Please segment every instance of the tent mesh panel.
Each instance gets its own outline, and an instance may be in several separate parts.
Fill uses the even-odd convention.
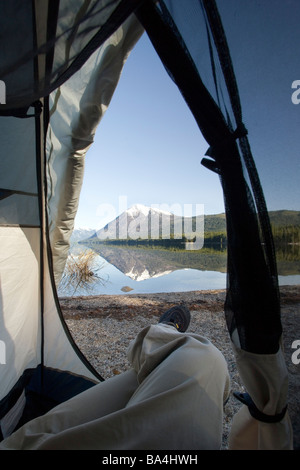
[[[228,255],[227,296],[225,306],[226,319],[231,338],[237,331],[240,348],[254,353],[267,354],[274,353],[278,350],[280,337],[282,333],[275,253],[268,215],[263,194],[243,122],[238,90],[225,36],[215,1],[186,2],[160,1],[158,6],[148,3],[139,9],[138,16],[169,74],[177,85],[191,110],[200,129],[209,146],[208,158],[203,159],[204,165],[219,173],[224,195],[227,227]],[[180,30],[180,24],[193,24],[193,17],[196,11],[201,25],[201,14],[203,31],[199,31],[202,43],[200,49],[210,57],[214,87],[208,91],[201,76],[201,70],[192,56],[191,49],[185,44],[192,43],[193,28]],[[246,183],[244,166],[249,174],[251,186]],[[221,78],[216,78],[217,58]],[[222,95],[222,106],[218,97]],[[237,143],[239,139],[240,149]]]

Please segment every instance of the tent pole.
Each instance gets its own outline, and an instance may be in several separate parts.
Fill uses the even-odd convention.
[[[44,138],[43,117],[44,115],[41,101],[35,105],[36,114],[35,112],[35,126],[36,148],[36,162],[37,174],[39,201],[40,234],[40,316],[41,338],[41,347],[40,351],[41,357],[41,391],[43,388],[43,378],[44,356],[44,258],[45,252],[44,248],[45,244],[45,214],[44,209],[45,205],[44,186],[43,181],[44,183],[44,144],[43,146]]]

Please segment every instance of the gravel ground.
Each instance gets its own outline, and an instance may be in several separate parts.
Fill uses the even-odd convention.
[[[198,333],[207,337],[223,354],[227,361],[233,391],[244,391],[235,363],[225,322],[223,308],[225,296],[225,290],[203,291],[179,293],[108,296],[109,295],[85,297],[61,298],[60,303],[67,324],[74,339],[84,354],[99,373],[105,379],[128,369],[130,365],[127,360],[126,353],[129,344],[140,330],[152,323],[157,323],[160,316],[170,306],[183,302],[190,308],[192,320],[188,331]],[[282,320],[284,331],[284,342],[286,361],[289,372],[290,383],[289,388],[289,409],[294,431],[294,448],[300,450],[300,365],[294,365],[291,358],[294,351],[291,347],[294,340],[300,340],[300,286],[286,286],[281,288]],[[227,448],[230,429],[233,416],[242,405],[231,395],[225,408],[223,428],[223,449]]]

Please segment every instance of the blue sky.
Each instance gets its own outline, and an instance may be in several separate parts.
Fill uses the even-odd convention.
[[[76,221],[78,226],[102,226],[98,206],[102,204],[112,204],[118,213],[120,195],[126,198],[129,207],[136,203],[150,206],[154,204],[164,205],[189,204],[196,210],[196,204],[204,204],[210,214],[224,211],[223,198],[218,177],[202,167],[200,162],[208,147],[199,130],[191,113],[178,90],[167,74],[146,35],[143,35],[128,59],[122,74],[121,79],[108,109],[97,130],[94,143],[87,154],[86,161],[85,178],[80,200],[80,206]]]
[[[85,175],[75,227],[100,228],[111,219],[111,214],[105,214],[105,204],[114,208],[117,216],[126,203],[128,208],[135,203],[173,207],[187,205],[196,213],[197,205],[204,206],[205,214],[216,214],[224,211],[223,196],[218,176],[205,169],[200,162],[208,147],[201,135],[192,115],[176,87],[170,79],[145,33],[127,60],[118,86],[111,103],[97,131],[94,144],[87,153]],[[270,11],[263,8],[268,2],[253,0],[262,6],[260,14],[255,16],[246,10],[247,22],[250,30],[257,29],[256,39],[263,41],[269,27],[268,42],[260,49],[248,39],[244,45],[236,42],[231,43],[233,55],[238,61],[237,75],[242,102],[245,106],[245,124],[249,131],[250,141],[269,209],[289,209],[300,210],[300,146],[299,142],[300,106],[292,103],[292,81],[300,79],[299,55],[293,45],[299,44],[299,0],[287,0],[290,7],[297,6],[297,14],[289,15],[289,22],[279,10],[270,19]],[[249,74],[249,65],[243,67],[243,46],[250,54],[255,54],[257,68]],[[268,59],[268,75],[261,77],[259,70]],[[284,51],[282,64],[278,64],[276,49]],[[225,10],[224,25],[228,21]],[[275,4],[281,5],[277,0],[271,0]],[[226,0],[228,5],[234,0]]]

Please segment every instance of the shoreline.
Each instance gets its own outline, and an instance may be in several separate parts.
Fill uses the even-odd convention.
[[[102,299],[109,299],[123,297],[141,297],[145,298],[152,297],[164,297],[168,298],[173,295],[177,297],[187,296],[188,295],[194,297],[195,294],[204,296],[211,295],[226,294],[226,288],[221,289],[213,289],[193,290],[187,291],[165,292],[143,293],[135,293],[132,289],[132,291],[125,292],[118,294],[104,294],[88,295],[68,296],[60,295],[59,298],[60,301],[65,302],[72,299],[73,301],[87,299],[85,300]],[[282,298],[285,302],[287,297],[291,301],[300,301],[300,284],[288,284],[279,286],[280,294],[284,296]]]
[[[245,391],[237,370],[225,319],[224,311],[225,289],[220,290],[182,292],[172,293],[103,295],[72,297],[63,297],[59,299],[64,318],[72,336],[80,349],[92,365],[105,380],[130,368],[126,355],[127,347],[141,329],[152,323],[157,323],[160,316],[165,310],[175,304],[184,302],[191,311],[191,322],[188,331],[197,333],[207,337],[223,354],[227,362],[231,381],[232,391]],[[292,344],[294,340],[300,340],[300,285],[280,286],[284,352],[289,376],[289,410],[294,432],[294,449],[300,449],[300,366],[293,363],[291,358],[293,353]],[[225,408],[223,428],[223,449],[227,448],[228,437],[233,416],[238,410],[241,404],[231,395]]]

